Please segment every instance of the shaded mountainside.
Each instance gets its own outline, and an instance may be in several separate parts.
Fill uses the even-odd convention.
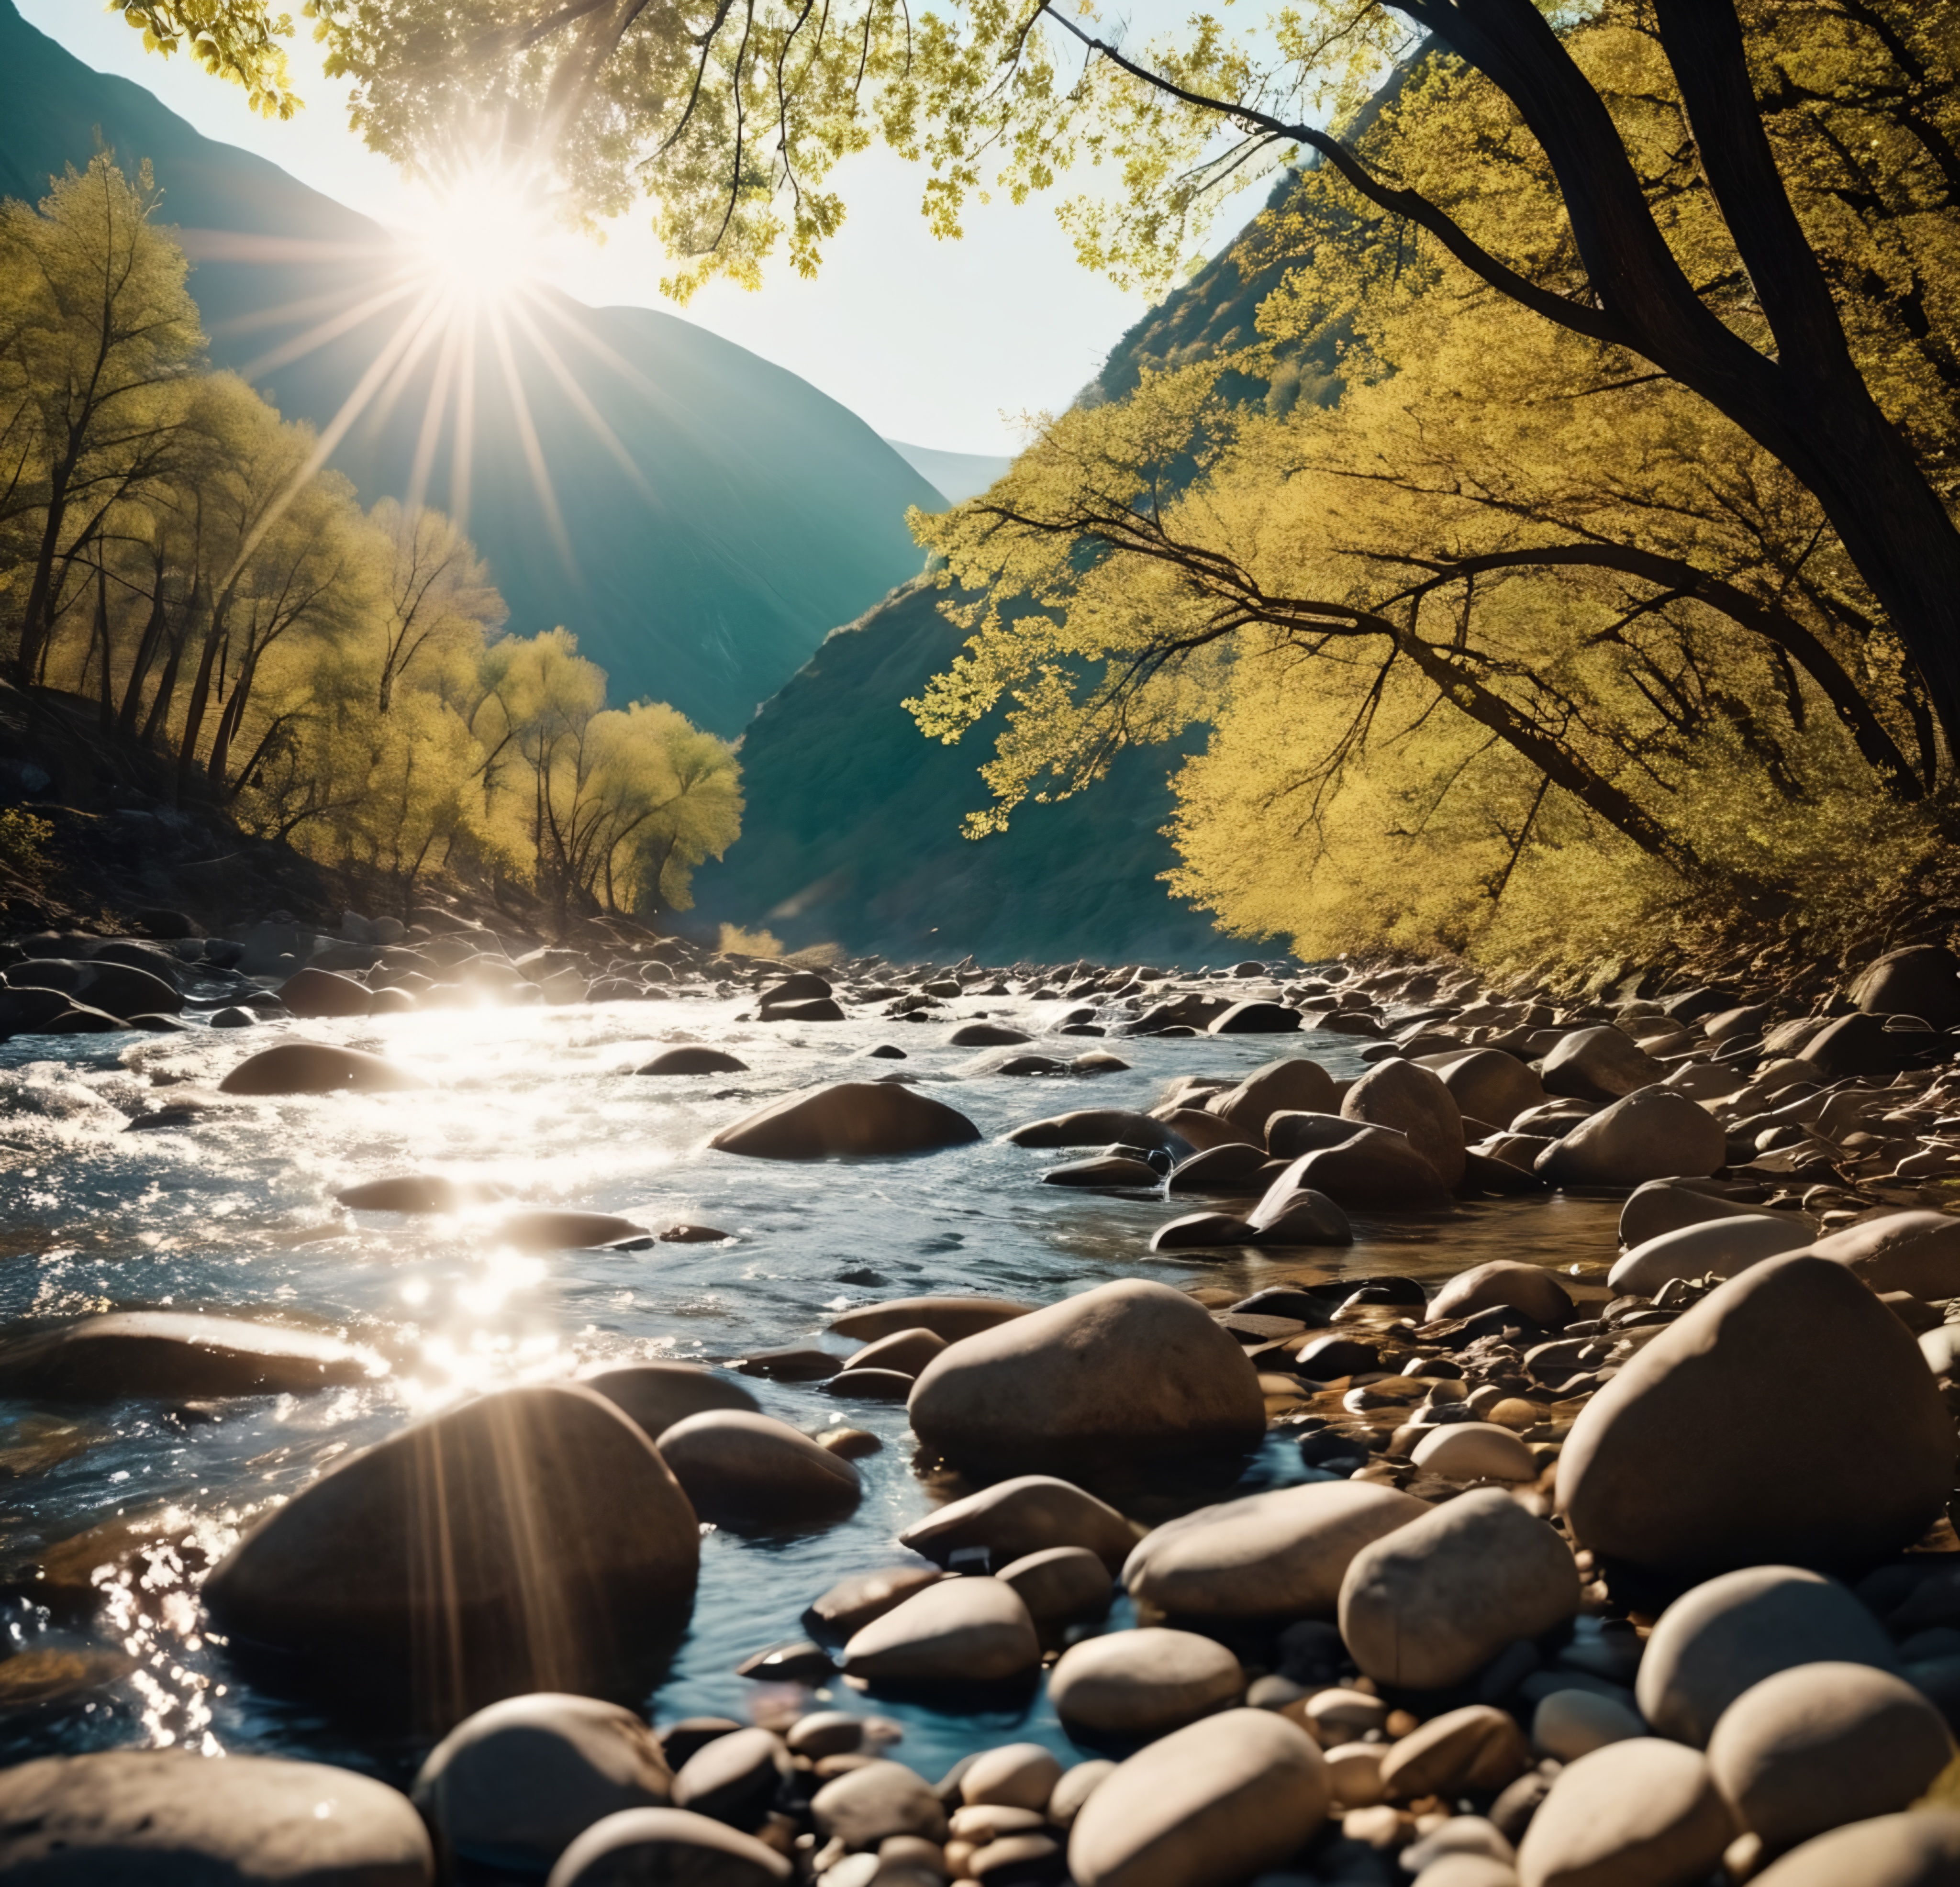
[[[986,800],[977,768],[1001,730],[997,714],[953,748],[926,741],[900,705],[957,654],[964,635],[938,612],[943,591],[918,582],[895,593],[859,622],[836,632],[749,727],[741,753],[749,813],[744,835],[722,864],[702,867],[694,888],[703,915],[767,928],[792,948],[828,940],[905,959],[974,953],[984,961],[1076,957],[1199,960],[1218,952],[1209,921],[1170,898],[1157,876],[1174,861],[1161,830],[1172,807],[1167,778],[1189,746],[1126,752],[1093,792],[1057,805],[1023,807],[1007,832],[972,842],[959,835],[962,816]]]
[[[479,337],[473,383],[476,441],[466,519],[523,634],[562,624],[609,673],[613,699],[664,698],[714,731],[733,735],[839,622],[852,619],[921,562],[903,521],[907,507],[940,508],[937,489],[854,414],[794,375],[678,317],[639,308],[590,310],[553,293],[511,324],[517,376],[536,430],[562,529],[531,478],[523,433],[491,336]],[[163,217],[183,231],[215,364],[243,370],[287,415],[326,428],[393,338],[415,298],[397,298],[297,359],[275,358],[294,337],[384,294],[402,257],[381,228],[252,154],[204,138],[136,84],[89,69],[0,1],[0,195],[38,201],[52,172],[86,163],[100,137],[131,171],[147,158],[166,194]],[[355,480],[365,501],[404,495],[444,355],[438,336],[345,436],[332,462]],[[437,504],[460,510],[452,447],[461,373],[451,386],[428,495]],[[531,331],[549,341],[632,462],[629,473],[570,399]]]

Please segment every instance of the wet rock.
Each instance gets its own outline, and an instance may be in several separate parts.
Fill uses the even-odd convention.
[[[828,1683],[836,1674],[836,1667],[828,1652],[810,1639],[802,1638],[783,1640],[749,1655],[735,1666],[736,1675],[754,1682],[803,1685],[815,1687]]]
[[[1131,1190],[1155,1190],[1160,1178],[1156,1171],[1142,1160],[1120,1155],[1073,1162],[1042,1173],[1040,1181],[1045,1185],[1107,1189]]]
[[[1267,1149],[1271,1157],[1290,1162],[1307,1153],[1342,1145],[1355,1137],[1357,1124],[1336,1112],[1289,1111],[1271,1116],[1267,1126]]]
[[[1319,1064],[1304,1058],[1288,1058],[1268,1063],[1246,1077],[1239,1085],[1208,1103],[1208,1111],[1256,1138],[1262,1138],[1270,1116],[1280,1112],[1300,1110],[1332,1114],[1338,1106],[1337,1091],[1332,1078]]]
[[[1723,1284],[1634,1356],[1583,1409],[1559,1458],[1557,1497],[1583,1545],[1638,1564],[1685,1572],[1773,1561],[1823,1564],[1877,1558],[1912,1543],[1939,1511],[1952,1479],[1954,1431],[1910,1332],[1841,1265],[1800,1252],[1762,1261]],[[1830,1383],[1831,1397],[1792,1396],[1792,1383]]]
[[[1954,1745],[1943,1718],[1932,1703],[1904,1680],[1860,1663],[1807,1663],[1769,1677],[1744,1692],[1723,1714],[1707,1745],[1709,1768],[1742,1827],[1758,1835],[1770,1853],[1781,1851],[1834,1827],[1903,1809],[1923,1793],[1953,1758]]]
[[[847,1848],[864,1852],[896,1837],[913,1836],[934,1841],[941,1841],[946,1832],[945,1811],[938,1796],[921,1778],[902,1764],[878,1760],[826,1784],[812,1800],[811,1815],[820,1837],[841,1841]]]
[[[1565,1688],[1549,1692],[1538,1702],[1532,1718],[1531,1742],[1538,1755],[1567,1763],[1608,1744],[1645,1735],[1646,1726],[1635,1712],[1615,1699],[1586,1689]]]
[[[1675,1090],[1656,1087],[1640,1090],[1587,1117],[1538,1157],[1534,1170],[1558,1186],[1630,1186],[1660,1176],[1711,1174],[1726,1163],[1726,1134],[1712,1114]]]
[[[1267,1156],[1260,1147],[1236,1143],[1205,1150],[1176,1163],[1165,1183],[1167,1195],[1258,1195],[1265,1190],[1267,1182],[1257,1176],[1267,1163]]]
[[[190,1313],[154,1311],[115,1313],[86,1318],[40,1333],[0,1342],[0,1394],[62,1401],[107,1402],[128,1396],[213,1397],[311,1392],[326,1387],[367,1382],[383,1372],[378,1358],[334,1338],[249,1319]]]
[[[911,1087],[878,1082],[845,1082],[801,1091],[761,1109],[717,1133],[708,1143],[714,1149],[749,1157],[789,1160],[812,1160],[842,1157],[886,1157],[934,1150],[976,1142],[982,1136],[971,1122],[955,1110]]]
[[[725,1376],[696,1366],[674,1363],[654,1363],[609,1368],[581,1379],[582,1386],[603,1396],[628,1416],[651,1440],[687,1417],[711,1411],[758,1411],[759,1406],[749,1391]]]
[[[770,1730],[758,1727],[738,1729],[709,1742],[690,1756],[673,1777],[671,1791],[674,1806],[751,1833],[762,1825],[793,1764],[783,1740]]]
[[[1032,1554],[1058,1546],[1081,1547],[1095,1554],[1112,1572],[1122,1566],[1137,1540],[1136,1529],[1116,1510],[1069,1482],[1048,1475],[1024,1475],[1001,1482],[940,1507],[900,1534],[899,1544],[942,1565],[995,1570]]]
[[[1662,1179],[1646,1182],[1630,1194],[1619,1217],[1618,1235],[1621,1245],[1631,1249],[1666,1233],[1690,1226],[1737,1219],[1776,1217],[1766,1208],[1730,1198],[1692,1182]]]
[[[119,1018],[84,1007],[78,1010],[77,1000],[63,991],[18,985],[0,988],[0,1039],[25,1034],[97,1033],[113,1032],[125,1026]]]
[[[833,998],[826,996],[765,1005],[760,1011],[760,1020],[808,1023],[845,1021],[845,1011]]]
[[[1468,1492],[1359,1549],[1349,1566],[1341,1589],[1338,1612],[1341,1634],[1360,1669],[1377,1682],[1418,1690],[1441,1688],[1465,1680],[1514,1640],[1535,1637],[1573,1617],[1580,1602],[1580,1581],[1570,1550],[1551,1527],[1529,1514],[1504,1492],[1493,1489]]]
[[[1462,1179],[1465,1167],[1465,1140],[1462,1111],[1449,1090],[1433,1071],[1402,1058],[1392,1058],[1376,1064],[1352,1085],[1341,1101],[1339,1112],[1344,1119],[1399,1131],[1435,1172],[1445,1189],[1454,1189]]]
[[[1378,1368],[1381,1359],[1376,1347],[1351,1338],[1330,1336],[1314,1340],[1297,1353],[1293,1359],[1294,1372],[1312,1382],[1326,1382]]]
[[[1624,1032],[1609,1024],[1571,1032],[1561,1037],[1545,1055],[1541,1065],[1541,1079],[1548,1093],[1600,1103],[1612,1103],[1662,1079],[1668,1070],[1643,1052]]]
[[[603,1396],[570,1385],[508,1389],[431,1418],[342,1460],[253,1527],[204,1585],[205,1607],[237,1650],[262,1647],[285,1654],[314,1683],[356,1682],[374,1701],[400,1700],[453,1722],[469,1707],[517,1691],[564,1689],[603,1694],[635,1683],[691,1608],[698,1561],[698,1523],[677,1481],[641,1432]]]
[[[441,1175],[415,1172],[362,1183],[336,1192],[336,1201],[352,1210],[387,1211],[411,1215],[451,1214],[506,1197],[507,1189],[492,1182],[460,1181]]]
[[[1938,1030],[1960,1025],[1960,961],[1943,945],[1919,945],[1893,951],[1879,958],[1860,978],[1852,990],[1852,1000],[1860,1010],[1879,1015],[1905,1015],[1919,1017]]]
[[[896,1372],[915,1377],[925,1365],[946,1348],[945,1339],[924,1327],[914,1327],[874,1341],[848,1359],[846,1370],[854,1371],[870,1369]]]
[[[965,1023],[954,1029],[947,1037],[948,1045],[960,1047],[994,1047],[1019,1045],[1034,1039],[1026,1032],[1008,1026],[982,1021]]]
[[[617,1215],[555,1208],[540,1208],[509,1214],[490,1233],[495,1242],[516,1250],[536,1252],[562,1250],[598,1249],[616,1246],[653,1243],[653,1234],[648,1227]]]
[[[677,1809],[644,1809],[611,1815],[587,1828],[561,1856],[545,1887],[641,1887],[648,1882],[698,1882],[711,1887],[781,1887],[791,1879],[791,1864],[784,1857],[751,1836],[707,1817]]]
[[[1440,1209],[1450,1204],[1449,1192],[1433,1168],[1399,1132],[1385,1128],[1363,1125],[1341,1145],[1303,1154],[1274,1182],[1268,1197],[1280,1189],[1309,1189],[1322,1192],[1344,1208],[1421,1211]]]
[[[1109,1568],[1096,1554],[1081,1546],[1049,1548],[1023,1557],[1000,1568],[996,1576],[1020,1596],[1039,1627],[1045,1627],[1099,1618],[1108,1612],[1113,1593]]]
[[[1286,1186],[1276,1182],[1247,1215],[1245,1222],[1254,1242],[1262,1246],[1345,1246],[1353,1243],[1352,1224],[1340,1206],[1325,1194],[1306,1185]]]
[[[463,1865],[545,1873],[577,1835],[601,1818],[625,1809],[667,1806],[673,1779],[657,1739],[637,1715],[621,1706],[574,1694],[540,1694],[508,1698],[475,1714],[452,1730],[428,1755],[416,1777],[411,1798],[433,1831],[446,1872]]]
[[[1217,1640],[1192,1633],[1152,1626],[1086,1639],[1064,1652],[1048,1675],[1048,1700],[1072,1734],[1126,1740],[1155,1737],[1236,1703],[1243,1697],[1246,1679],[1237,1659]]]
[[[1539,1265],[1510,1260],[1494,1260],[1456,1274],[1445,1283],[1427,1307],[1430,1322],[1468,1318],[1483,1310],[1500,1306],[1515,1309],[1545,1329],[1561,1329],[1573,1316],[1573,1300],[1548,1271]]]
[[[961,1801],[968,1805],[996,1805],[1040,1812],[1045,1809],[1064,1772],[1061,1764],[1052,1753],[1037,1743],[1005,1745],[982,1752],[965,1771],[959,1784]]]
[[[406,1796],[368,1777],[323,1764],[234,1754],[221,1763],[177,1750],[119,1750],[29,1761],[0,1771],[0,1877],[52,1887],[105,1887],[112,1882],[249,1882],[271,1887],[424,1887],[434,1878],[429,1837]]]
[[[1235,1003],[1206,1024],[1207,1033],[1214,1035],[1287,1033],[1297,1031],[1303,1023],[1300,1013],[1280,1003],[1248,999]]]
[[[657,1234],[657,1243],[686,1244],[690,1243],[724,1243],[736,1236],[724,1230],[711,1226],[682,1223],[668,1226]]]
[[[730,1053],[704,1045],[680,1045],[664,1050],[634,1071],[641,1076],[686,1076],[747,1072],[749,1066]]]
[[[373,1093],[428,1089],[431,1083],[381,1057],[358,1050],[312,1042],[284,1042],[252,1055],[231,1070],[218,1085],[221,1093],[253,1096],[342,1093]]]
[[[1508,1428],[1489,1422],[1462,1422],[1439,1427],[1417,1443],[1410,1456],[1414,1466],[1446,1480],[1519,1482],[1536,1480],[1540,1469],[1530,1449]]]
[[[1360,1549],[1430,1512],[1427,1504],[1393,1488],[1368,1483],[1323,1481],[1262,1493],[1199,1510],[1158,1527],[1138,1542],[1122,1567],[1123,1585],[1134,1600],[1165,1615],[1201,1621],[1334,1615],[1349,1563]]]
[[[1722,1716],[1737,1698],[1764,1680],[1793,1667],[1818,1663],[1852,1663],[1891,1674],[1898,1668],[1893,1646],[1873,1615],[1846,1588],[1831,1580],[1792,1566],[1758,1565],[1729,1573],[1692,1588],[1666,1609],[1649,1639],[1635,1685],[1640,1712],[1659,1733],[1700,1748],[1707,1745]]]
[[[657,1446],[700,1518],[731,1527],[792,1527],[834,1521],[854,1509],[862,1494],[859,1475],[848,1461],[820,1446],[791,1427],[760,1413],[722,1408],[689,1415],[660,1434]]]
[[[1109,1284],[953,1344],[920,1374],[908,1408],[920,1440],[952,1461],[984,1462],[991,1470],[1096,1469],[1160,1459],[1242,1452],[1256,1445],[1265,1429],[1265,1408],[1255,1372],[1236,1341],[1188,1297],[1153,1282],[1128,1279]]]
[[[1925,1300],[1944,1300],[1960,1294],[1960,1220],[1938,1211],[1912,1211],[1888,1214],[1855,1224],[1816,1241],[1811,1249],[1815,1255],[1844,1265],[1873,1292],[1904,1291]]]
[[[842,1399],[902,1403],[908,1399],[915,1377],[910,1373],[889,1369],[850,1367],[826,1379],[823,1392]]]
[[[804,1611],[803,1621],[812,1631],[831,1637],[848,1637],[924,1588],[937,1583],[944,1575],[938,1567],[908,1565],[852,1576],[830,1588]]]
[[[1035,1307],[1015,1300],[983,1297],[922,1297],[888,1300],[848,1312],[837,1317],[829,1327],[834,1334],[864,1344],[908,1329],[925,1329],[950,1344],[1029,1313]]]
[[[1100,1147],[1110,1144],[1166,1150],[1181,1157],[1192,1150],[1189,1143],[1163,1122],[1145,1113],[1117,1109],[1081,1109],[1025,1124],[1011,1131],[1006,1138],[1011,1144],[1037,1149],[1071,1147]]]
[[[1698,1883],[1713,1869],[1736,1831],[1701,1753],[1656,1738],[1641,1737],[1612,1744],[1567,1765],[1554,1782],[1519,1845],[1517,1869],[1523,1887],[1657,1887],[1658,1883]]]
[[[1758,1887],[1945,1887],[1960,1878],[1960,1812],[1940,1808],[1884,1816],[1843,1827],[1806,1842],[1753,1878]]]
[[[842,1366],[842,1360],[831,1353],[809,1345],[793,1345],[756,1352],[733,1366],[741,1373],[760,1379],[795,1382],[823,1381],[838,1373]]]
[[[278,987],[278,995],[293,1015],[304,1020],[364,1017],[371,1012],[373,998],[370,989],[353,978],[326,969],[307,967],[287,979]]]
[[[1525,1062],[1501,1050],[1481,1049],[1462,1054],[1422,1058],[1422,1064],[1433,1068],[1449,1091],[1463,1116],[1500,1125],[1508,1124],[1526,1110],[1543,1103],[1548,1097],[1542,1081]]]
[[[1531,1755],[1523,1734],[1512,1717],[1490,1706],[1472,1705],[1438,1715],[1394,1742],[1383,1758],[1380,1774],[1381,1793],[1392,1802],[1437,1795],[1452,1799],[1471,1790],[1495,1794],[1530,1766]]]
[[[1184,1215],[1162,1224],[1152,1235],[1147,1248],[1153,1252],[1213,1248],[1252,1243],[1252,1230],[1243,1219],[1227,1213],[1205,1211]]]
[[[1290,1859],[1321,1828],[1331,1800],[1331,1782],[1319,1749],[1303,1730],[1273,1712],[1236,1709],[1196,1723],[1159,1740],[1129,1758],[1099,1783],[1075,1815],[1068,1848],[1070,1875],[1080,1887],[1215,1887],[1215,1883],[1244,1879]]]
[[[175,982],[146,969],[110,961],[29,959],[11,965],[6,972],[8,983],[17,988],[54,990],[67,994],[75,1008],[95,1010],[123,1020],[140,1015],[173,1015],[183,1010],[184,998]]]
[[[1728,1216],[1666,1232],[1623,1254],[1608,1275],[1608,1286],[1618,1294],[1653,1297],[1669,1282],[1676,1278],[1695,1279],[1710,1274],[1730,1278],[1762,1260],[1810,1245],[1814,1233],[1808,1220],[1796,1214]]]
[[[983,1576],[948,1580],[920,1590],[852,1635],[840,1660],[848,1674],[877,1685],[929,1686],[999,1684],[1025,1676],[1039,1666],[1041,1653],[1033,1621],[1017,1593],[998,1580]]]
[[[812,971],[796,971],[760,991],[758,999],[759,1007],[775,1008],[788,1004],[822,999],[833,995],[833,985],[823,977]]]

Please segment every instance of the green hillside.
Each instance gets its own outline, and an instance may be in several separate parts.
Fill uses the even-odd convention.
[[[511,607],[511,628],[526,634],[562,622],[609,672],[616,700],[648,695],[671,702],[701,724],[732,736],[839,622],[849,621],[921,564],[903,521],[907,507],[940,504],[936,489],[855,415],[794,375],[677,317],[641,308],[587,310],[560,297],[552,305],[591,337],[581,342],[546,314],[539,320],[638,469],[635,484],[571,406],[549,366],[517,336],[519,371],[565,528],[562,549],[529,473],[523,444],[491,348],[479,350],[475,472],[467,520]],[[198,265],[192,278],[217,364],[244,368],[324,317],[368,299],[395,259],[384,231],[256,156],[204,138],[137,85],[88,68],[0,0],[0,194],[38,200],[51,172],[88,161],[100,136],[130,168],[147,157]],[[378,312],[306,357],[254,377],[287,415],[326,425],[394,332],[399,308]],[[405,492],[436,364],[433,347],[387,412],[355,425],[333,460],[369,499]],[[437,457],[429,498],[450,506],[456,490],[447,450]],[[273,259],[241,260],[240,237],[277,239]]]

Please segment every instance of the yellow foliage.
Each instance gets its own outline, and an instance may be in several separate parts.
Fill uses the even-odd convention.
[[[750,931],[724,921],[720,926],[718,948],[724,953],[763,959],[779,959],[784,956],[784,945],[778,937],[765,930]]]

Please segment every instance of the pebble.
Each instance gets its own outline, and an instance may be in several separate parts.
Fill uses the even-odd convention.
[[[1524,1734],[1510,1714],[1489,1706],[1473,1704],[1443,1713],[1394,1742],[1383,1759],[1380,1777],[1382,1793],[1388,1799],[1404,1801],[1438,1796],[1452,1799],[1471,1790],[1494,1795],[1530,1766],[1532,1758]]]

